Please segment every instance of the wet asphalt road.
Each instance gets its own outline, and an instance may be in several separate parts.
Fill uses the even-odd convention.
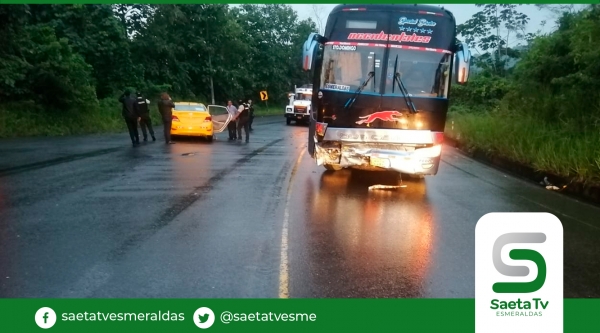
[[[0,140],[0,297],[166,297],[170,298],[291,297],[425,297],[455,298],[474,297],[474,234],[476,221],[486,213],[497,211],[549,211],[564,223],[564,297],[600,297],[600,209],[514,178],[463,156],[452,148],[445,147],[439,175],[420,181],[404,181],[407,187],[396,191],[368,191],[369,185],[398,183],[390,174],[349,171],[330,173],[315,165],[306,152],[306,126],[286,126],[283,117],[258,118],[249,144],[227,142],[225,132],[213,144],[200,140],[183,140],[168,146],[159,141],[132,149],[127,134],[38,139]]]

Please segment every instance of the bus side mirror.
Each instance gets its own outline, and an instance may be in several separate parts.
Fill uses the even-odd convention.
[[[307,72],[313,70],[317,57],[317,53],[319,49],[319,45],[322,41],[323,37],[316,33],[311,33],[305,42],[303,46],[303,58],[302,60],[303,70]]]
[[[471,53],[467,44],[466,43],[462,43],[458,46],[457,51],[455,54],[455,73],[456,83],[460,85],[465,85],[468,80],[471,62]]]

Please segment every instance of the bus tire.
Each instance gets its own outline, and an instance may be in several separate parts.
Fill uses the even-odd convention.
[[[400,178],[403,179],[408,179],[414,182],[424,182],[425,178],[425,176],[424,175],[406,174],[400,174]]]
[[[286,118],[286,125],[290,125],[291,123],[291,119],[290,118]]]
[[[338,171],[343,169],[343,167],[338,164],[324,164],[325,169],[331,171]]]

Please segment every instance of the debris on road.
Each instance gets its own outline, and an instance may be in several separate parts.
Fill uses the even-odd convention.
[[[406,185],[395,185],[397,186],[389,185],[373,185],[368,188],[370,190],[391,190],[401,188],[405,188],[408,186]]]
[[[185,153],[181,155],[183,156],[192,156],[196,154],[192,152],[190,153]]]
[[[549,182],[547,177],[543,177],[545,178],[539,183],[542,185],[548,187],[553,185]]]
[[[552,185],[548,186],[546,186],[546,189],[550,190],[554,190],[556,191],[561,190],[567,187],[565,184],[562,188],[559,188],[559,187]]]
[[[554,185],[550,182],[549,182],[547,177],[544,177],[543,181],[540,182],[540,185],[545,186],[546,189],[549,190],[559,191],[564,189],[568,186],[566,185],[564,185],[560,188]]]

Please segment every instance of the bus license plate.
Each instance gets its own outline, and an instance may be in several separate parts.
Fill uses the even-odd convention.
[[[370,160],[371,165],[374,166],[384,168],[388,168],[390,167],[390,163],[389,159],[378,158],[376,157],[371,157]]]

